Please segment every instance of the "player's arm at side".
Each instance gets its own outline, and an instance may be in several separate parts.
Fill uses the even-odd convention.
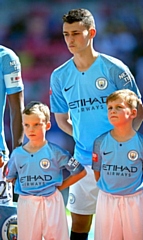
[[[100,177],[101,165],[102,158],[100,152],[100,148],[102,141],[103,137],[104,139],[104,133],[103,135],[97,138],[94,142],[93,146],[92,159],[92,168],[94,172],[95,180],[98,181]]]
[[[12,141],[12,149],[13,149],[18,146],[22,144],[23,138],[23,134],[22,117],[22,112],[24,108],[24,95],[23,91],[13,94],[11,94],[6,97],[8,97],[8,101],[10,110],[10,123],[11,127]]]
[[[58,186],[58,189],[61,190],[62,190],[68,187],[78,181],[85,176],[86,176],[87,173],[85,169],[82,170],[82,171],[74,175],[72,175],[69,177],[64,181],[63,182],[61,186]]]
[[[138,105],[137,113],[137,117],[133,120],[133,126],[136,131],[138,130],[142,123],[143,119],[143,105],[141,99],[140,102]]]
[[[98,181],[100,177],[100,172],[99,171],[95,171],[94,169],[94,172],[95,180]]]
[[[72,124],[71,122],[69,113],[55,113],[55,117],[58,127],[63,131],[71,136],[72,136]]]
[[[17,178],[17,170],[14,159],[14,155],[12,151],[11,157],[7,164],[6,163],[5,173],[4,177],[6,177],[6,181],[9,182],[10,182],[14,185],[15,182]]]

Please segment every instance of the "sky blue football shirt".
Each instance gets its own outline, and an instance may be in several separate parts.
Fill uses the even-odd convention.
[[[96,60],[90,67],[86,72],[80,72],[75,66],[72,58],[54,71],[51,76],[50,84],[51,88],[50,93],[50,99],[51,111],[55,113],[67,113],[69,110],[72,121],[73,129],[73,136],[76,143],[75,147],[74,156],[78,161],[85,165],[91,165],[93,143],[95,138],[105,132],[112,129],[112,125],[108,122],[107,112],[106,99],[108,95],[115,91],[120,89],[127,88],[133,91],[141,98],[140,94],[133,76],[126,65],[118,59],[108,56],[104,54],[100,54]]]

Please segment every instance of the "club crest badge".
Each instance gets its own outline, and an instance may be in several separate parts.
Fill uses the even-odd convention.
[[[100,90],[103,90],[107,88],[108,84],[107,80],[104,78],[98,78],[95,83],[96,87]]]
[[[47,159],[42,159],[40,162],[40,164],[41,168],[46,169],[48,169],[50,166],[50,161]]]
[[[128,158],[132,161],[134,161],[138,159],[138,155],[137,151],[133,150],[128,153]]]
[[[11,240],[9,239],[17,240],[17,231],[18,233],[17,228],[18,228],[17,225],[17,215],[13,215],[11,216],[5,220],[5,221],[2,227],[2,239],[5,240]]]
[[[73,204],[75,202],[75,198],[74,194],[70,193],[69,196],[69,200],[70,204]]]

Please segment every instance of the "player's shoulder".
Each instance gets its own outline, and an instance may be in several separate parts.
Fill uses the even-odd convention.
[[[16,148],[12,150],[12,155],[19,153],[22,151],[23,151],[23,146],[17,146]]]
[[[95,143],[98,144],[96,143],[100,144],[101,144],[101,143],[106,137],[109,133],[109,131],[108,131],[104,133],[103,133],[97,137],[94,141],[94,145]]]
[[[126,66],[123,62],[122,60],[121,62],[121,60],[117,58],[106,54],[100,53],[99,52],[99,56],[101,60],[102,61],[106,64],[113,66],[116,66],[121,67]]]
[[[60,146],[55,143],[51,142],[48,141],[47,144],[48,149],[50,146],[50,149],[54,152],[59,152],[67,154],[69,154],[69,152],[67,150]]]
[[[23,147],[24,146],[19,146],[14,149],[12,151],[10,155],[10,159],[14,159],[17,163],[17,161],[21,161],[21,157],[23,154],[23,150],[24,152]]]
[[[65,73],[65,70],[67,75],[67,71],[70,71],[71,70],[73,65],[73,61],[72,58],[68,60],[64,63],[55,69],[54,70],[52,73],[53,74],[58,74],[59,77],[59,74]]]
[[[11,49],[2,45],[0,45],[0,55],[1,57],[8,56],[13,56],[18,57],[15,52]]]
[[[137,135],[141,143],[143,144],[143,134],[139,132],[137,132]]]

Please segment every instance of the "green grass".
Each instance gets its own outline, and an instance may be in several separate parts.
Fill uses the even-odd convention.
[[[93,240],[94,238],[94,226],[95,222],[94,224],[95,219],[95,215],[94,213],[92,224],[91,229],[89,233],[88,240]],[[70,214],[69,210],[66,209],[66,214],[68,218],[69,234],[70,233],[71,225],[71,221]]]

